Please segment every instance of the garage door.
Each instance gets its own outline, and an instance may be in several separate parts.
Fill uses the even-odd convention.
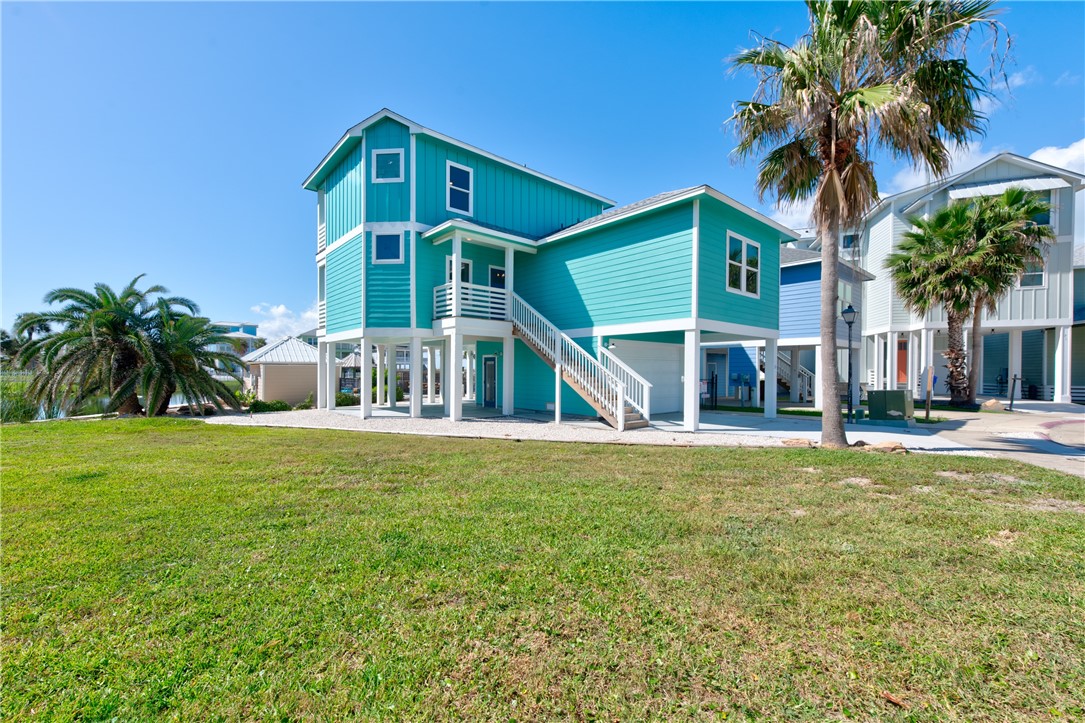
[[[682,411],[682,387],[683,345],[648,342],[639,342],[622,339],[614,339],[615,348],[610,351],[653,385],[651,392],[651,414]]]

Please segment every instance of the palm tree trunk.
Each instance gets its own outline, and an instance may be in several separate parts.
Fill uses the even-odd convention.
[[[120,351],[114,358],[111,373],[111,392],[116,393],[131,376],[138,373],[139,357],[135,350]],[[144,411],[137,394],[134,390],[118,407],[116,411],[121,415],[142,415]]]
[[[981,379],[981,370],[978,365],[980,358],[978,351],[982,342],[982,313],[985,301],[981,298],[976,300],[972,314],[972,323],[969,348],[971,358],[969,363],[968,384],[968,404],[972,406],[976,405]]]
[[[819,230],[822,245],[821,276],[821,306],[820,329],[821,348],[820,357],[817,361],[822,371],[822,448],[844,448],[848,447],[841,407],[838,381],[837,324],[837,306],[839,278],[838,259],[839,251],[838,247],[839,229],[835,219],[824,222]]]
[[[948,348],[944,355],[947,361],[948,383],[951,397],[950,404],[956,406],[965,406],[968,402],[968,378],[966,366],[966,355],[963,348],[964,344],[964,323],[967,318],[967,313],[948,311],[947,316],[948,328],[947,332]]]
[[[164,390],[162,399],[157,408],[153,412],[153,416],[161,416],[166,414],[172,397],[176,391],[175,385],[170,385]]]

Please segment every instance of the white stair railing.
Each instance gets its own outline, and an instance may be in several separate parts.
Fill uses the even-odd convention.
[[[518,332],[528,340],[545,356],[576,382],[580,389],[617,420],[617,429],[623,432],[625,423],[625,406],[627,399],[625,385],[599,361],[555,326],[515,293],[511,293],[511,321]]]
[[[799,393],[802,399],[809,401],[813,398],[813,394],[815,382],[815,376],[813,372],[799,364],[798,371]],[[782,381],[790,385],[791,375],[791,365],[790,354],[777,350],[777,380]],[[759,351],[759,361],[762,368],[764,368],[765,352],[762,347]]]
[[[599,351],[601,364],[625,386],[627,402],[641,413],[645,420],[650,418],[650,396],[652,384],[633,370],[605,347],[601,347]]]

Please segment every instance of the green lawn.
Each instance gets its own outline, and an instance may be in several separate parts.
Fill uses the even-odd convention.
[[[211,426],[192,421],[124,420],[7,426],[2,429],[2,719],[182,719],[747,719],[1032,720],[1085,715],[1085,493],[1078,479],[989,459],[789,449],[658,448],[384,436],[340,432]]]

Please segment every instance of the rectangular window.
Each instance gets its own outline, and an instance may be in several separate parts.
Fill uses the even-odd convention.
[[[377,234],[374,236],[373,253],[373,259],[374,263],[403,263],[403,238],[402,234]]]
[[[759,297],[760,254],[760,247],[758,243],[734,234],[728,233],[727,242],[728,256],[727,289],[733,292],[756,297]]]
[[[466,283],[471,283],[472,261],[461,259],[460,278],[461,282]],[[446,276],[447,282],[451,283],[453,279],[452,276],[452,256],[446,256]]]
[[[846,249],[850,249],[855,247],[858,243],[858,234],[844,234],[842,240],[842,248]]]
[[[490,283],[490,287],[493,288],[506,289],[505,273],[505,269],[501,267],[491,266],[489,267]]]
[[[403,149],[377,149],[372,152],[372,183],[390,183],[403,181]]]
[[[1020,288],[1032,288],[1045,286],[1045,271],[1043,263],[1033,263],[1026,264],[1025,270],[1021,277],[1019,284]]]
[[[447,176],[447,210],[460,213],[469,216],[473,215],[473,169],[447,160],[446,172]]]
[[[851,283],[844,281],[838,281],[837,315],[839,316],[846,307],[853,306],[853,287]]]

